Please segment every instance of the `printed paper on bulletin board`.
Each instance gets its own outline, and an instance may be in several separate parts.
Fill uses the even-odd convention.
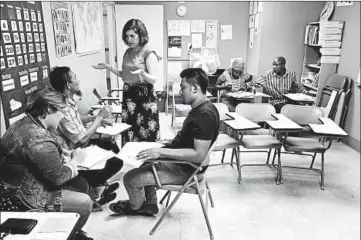
[[[7,127],[22,115],[26,109],[28,97],[36,90],[46,87],[48,83],[49,63],[41,2],[0,2],[1,33],[3,41],[0,42],[1,75],[0,94],[2,101],[6,127]]]
[[[71,55],[73,51],[72,48],[72,41],[70,25],[70,21],[71,17],[68,8],[68,4],[65,2],[51,2],[51,12],[52,16],[53,28],[55,43],[55,47],[56,55],[58,58],[66,56]]]
[[[251,28],[250,31],[249,46],[251,48],[253,48],[254,44],[254,28]]]
[[[102,2],[72,2],[73,18],[75,39],[76,53],[79,54],[87,54],[97,52],[102,50],[103,46],[103,36],[102,17],[103,19],[102,10]]]
[[[211,48],[217,48],[218,42],[218,21],[214,20],[208,20],[210,21],[206,21],[206,42],[205,46]]]

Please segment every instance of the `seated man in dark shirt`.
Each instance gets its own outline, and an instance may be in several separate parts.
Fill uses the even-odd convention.
[[[219,115],[217,109],[206,97],[206,91],[208,84],[208,78],[206,74],[202,69],[194,68],[190,68],[182,71],[180,77],[182,77],[180,94],[183,98],[185,104],[189,104],[192,108],[184,122],[182,128],[177,134],[175,138],[163,148],[154,148],[142,151],[138,154],[137,159],[143,161],[160,158],[165,159],[173,159],[179,161],[192,161],[197,164],[201,164],[208,152],[211,146],[217,138],[219,130]],[[120,214],[139,215],[151,216],[158,213],[156,189],[157,183],[152,171],[152,164],[145,163],[140,167],[132,170],[126,173],[123,180],[124,184],[129,196],[129,200],[123,201],[119,201],[110,205],[110,209],[115,212]],[[164,184],[181,184],[187,181],[195,169],[189,165],[173,163],[157,163],[156,167],[160,180]]]

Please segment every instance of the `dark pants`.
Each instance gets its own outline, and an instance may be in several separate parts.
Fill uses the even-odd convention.
[[[275,107],[276,113],[280,113],[283,106],[287,104],[285,103],[279,103],[272,105]]]
[[[118,154],[120,150],[116,143],[114,143],[110,140],[112,139],[90,139],[88,146],[91,145],[96,145],[101,148],[107,150],[112,151],[116,154]]]
[[[67,182],[66,187],[67,189],[88,194],[91,187],[101,186],[105,185],[106,181],[113,176],[118,172],[119,172],[123,165],[123,161],[118,158],[114,157],[107,160],[104,168],[100,170],[79,170],[79,175],[72,179]]]

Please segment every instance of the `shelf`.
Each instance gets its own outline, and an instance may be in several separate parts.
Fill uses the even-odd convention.
[[[321,67],[322,66],[317,66],[317,64],[303,64],[307,67],[308,67],[316,69],[320,69]]]
[[[314,44],[306,44],[307,46],[318,47],[322,47],[322,45]]]

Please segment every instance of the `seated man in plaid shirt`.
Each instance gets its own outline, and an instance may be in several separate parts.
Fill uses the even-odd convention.
[[[62,110],[64,117],[60,122],[57,129],[54,133],[62,147],[66,149],[71,150],[88,146],[92,144],[107,150],[111,150],[116,153],[120,152],[118,146],[109,139],[91,139],[99,125],[110,124],[113,122],[108,120],[111,115],[112,110],[110,106],[106,106],[99,111],[98,115],[94,116],[89,115],[83,116],[78,112],[77,103],[81,95],[79,83],[80,81],[69,67],[63,66],[53,68],[50,73],[50,82],[53,88],[63,94],[66,98],[66,102],[67,106]],[[79,176],[73,179],[69,182],[73,189],[80,192],[89,193],[91,187],[101,186],[105,184],[107,180],[118,172],[123,167],[123,161],[115,157],[107,160],[104,169],[98,170],[79,170]],[[119,187],[119,183],[113,183],[104,190],[98,203],[102,205],[116,198],[115,190]],[[90,126],[86,128],[84,124],[91,122]]]

